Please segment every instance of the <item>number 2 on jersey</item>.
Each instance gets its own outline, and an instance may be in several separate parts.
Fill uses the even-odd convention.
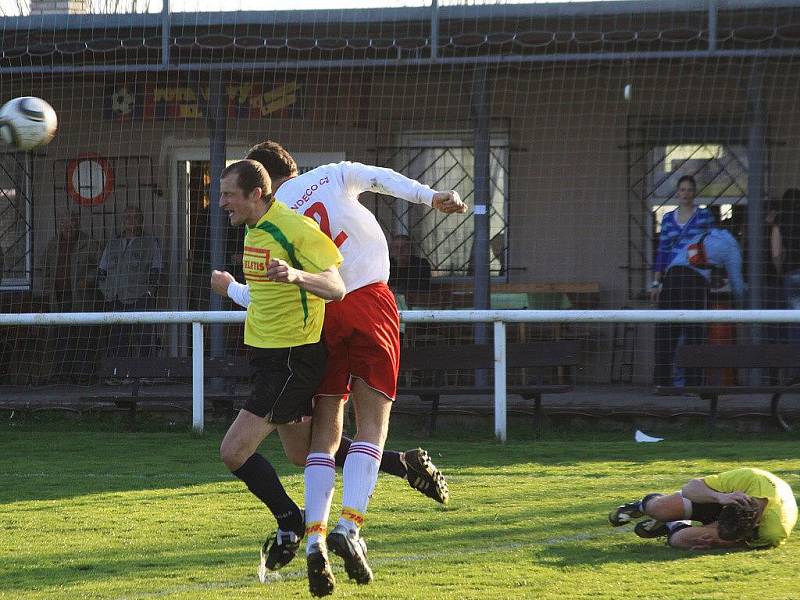
[[[309,207],[304,213],[304,216],[309,217],[317,221],[322,232],[332,239],[336,246],[339,247],[347,240],[348,236],[345,231],[341,231],[334,237],[332,234],[330,227],[330,223],[327,211],[324,205],[320,202],[316,202]]]

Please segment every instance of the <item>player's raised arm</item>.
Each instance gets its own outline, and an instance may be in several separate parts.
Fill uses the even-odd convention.
[[[466,205],[461,199],[458,193],[454,190],[435,193],[432,202],[433,208],[447,214],[458,213],[466,213],[467,209]]]
[[[418,204],[427,204],[445,213],[466,212],[466,206],[454,190],[441,192],[435,191],[428,186],[405,176],[391,169],[354,162],[342,162],[340,166],[345,185],[352,191],[357,194],[368,191],[388,195]]]

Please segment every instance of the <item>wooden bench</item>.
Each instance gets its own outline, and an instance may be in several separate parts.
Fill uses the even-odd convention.
[[[98,366],[97,374],[101,381],[115,381],[114,385],[106,385],[82,397],[83,401],[112,401],[119,407],[128,409],[130,427],[134,429],[138,405],[143,402],[178,402],[182,404],[192,401],[192,383],[193,366],[191,357],[104,357]],[[231,417],[234,413],[234,401],[244,396],[237,392],[237,384],[250,381],[250,366],[246,357],[229,357],[225,358],[204,358],[205,398],[211,401],[214,412]],[[224,389],[214,390],[208,381],[215,378],[224,380]],[[165,386],[156,393],[142,394],[143,389],[152,384]],[[180,388],[169,384],[183,384]]]
[[[720,396],[737,395],[766,394],[771,396],[770,413],[780,427],[787,431],[793,430],[780,411],[780,402],[783,395],[790,393],[800,393],[800,382],[788,380],[787,370],[800,368],[800,346],[783,344],[761,344],[757,345],[683,345],[676,350],[675,366],[685,368],[700,368],[705,370],[705,384],[698,386],[664,386],[655,388],[658,395],[678,395],[691,394],[710,401],[710,409],[708,419],[709,432],[713,432],[716,426],[718,403]],[[752,370],[777,370],[779,383],[762,385],[745,383],[741,384],[721,385],[723,369],[739,370],[739,381],[748,381],[751,376],[760,376]]]
[[[444,378],[446,371],[494,370],[494,350],[492,345],[452,345],[447,346],[426,346],[414,348],[403,348],[401,352],[399,395],[414,395],[431,404],[429,433],[434,434],[442,395],[465,395],[494,394],[494,386],[456,386],[447,384]],[[507,385],[507,393],[521,396],[526,400],[533,400],[536,427],[541,423],[541,403],[543,395],[569,392],[573,389],[572,383],[553,383],[553,379],[558,380],[558,369],[572,368],[578,366],[579,342],[574,340],[509,344],[506,348],[507,368],[526,368],[526,375],[532,374],[533,383]]]

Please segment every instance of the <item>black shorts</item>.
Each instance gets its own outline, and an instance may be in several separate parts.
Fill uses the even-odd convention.
[[[692,512],[691,521],[698,521],[703,525],[707,525],[717,521],[723,505],[716,503],[702,503],[692,502]],[[673,527],[668,534],[668,542],[674,534],[681,530],[693,526],[688,524],[682,524]]]
[[[691,520],[701,522],[704,526],[717,521],[723,505],[716,503],[702,503],[692,502],[692,513]]]
[[[284,424],[297,422],[312,413],[312,400],[325,372],[327,355],[324,344],[321,342],[288,348],[251,348],[250,363],[254,371],[251,376],[252,392],[244,407],[248,411],[275,424]]]

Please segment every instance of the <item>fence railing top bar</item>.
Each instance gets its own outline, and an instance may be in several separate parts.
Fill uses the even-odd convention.
[[[603,17],[653,13],[704,13],[708,11],[707,6],[694,0],[614,0],[602,2],[565,2],[510,4],[505,5],[496,3],[438,6],[438,21],[482,19]],[[404,21],[429,21],[431,17],[431,6],[414,7],[392,7],[253,11],[175,12],[169,14],[168,21],[171,26],[207,25],[211,26],[266,23],[281,25],[285,24],[354,23]],[[78,29],[159,27],[162,23],[162,12],[147,13],[64,15],[33,15],[0,17],[0,29]],[[797,0],[727,0],[717,6],[717,11],[758,10],[796,8]]]
[[[155,63],[148,64],[48,65],[35,65],[0,67],[0,75],[24,74],[119,73],[189,71],[205,72],[220,71],[227,72],[232,71],[303,70],[357,68],[381,69],[414,67],[435,65],[493,65],[583,62],[596,63],[677,59],[702,60],[729,58],[758,59],[790,59],[800,56],[800,48],[772,48],[768,49],[752,49],[628,52],[578,53],[562,53],[547,55],[492,55],[438,58],[396,59],[349,59],[242,62]]]
[[[401,319],[407,323],[436,321],[447,322],[477,323],[492,321],[547,323],[668,323],[679,321],[697,323],[800,323],[800,310],[657,310],[653,309],[631,310],[593,310],[415,310],[401,311]]]
[[[502,322],[560,323],[669,323],[678,321],[696,323],[800,323],[800,310],[650,310],[413,310],[401,311],[401,319],[408,323],[431,322],[467,323]],[[154,311],[148,312],[105,313],[28,313],[0,315],[0,326],[95,325],[134,323],[168,324],[173,323],[244,323],[246,311]]]
[[[246,315],[244,311],[141,311],[139,312],[120,312],[116,313],[106,312],[49,313],[34,313],[4,314],[0,315],[0,326],[11,325],[44,326],[49,325],[101,325],[131,323],[167,324],[178,323],[244,323]]]

